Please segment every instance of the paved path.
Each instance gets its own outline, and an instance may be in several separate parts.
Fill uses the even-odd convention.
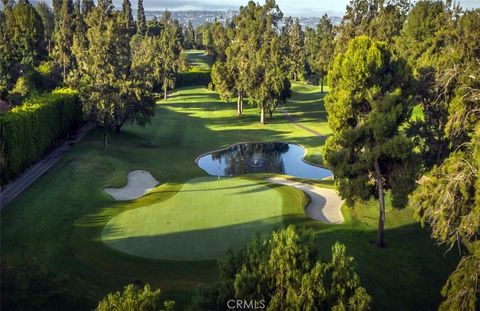
[[[291,186],[306,192],[312,200],[306,208],[306,213],[309,218],[320,221],[327,224],[338,224],[343,223],[344,219],[340,209],[343,203],[342,199],[338,195],[335,190],[331,189],[317,187],[306,183],[302,183],[282,178],[273,177],[275,178],[267,178],[266,180],[272,183]]]
[[[94,125],[88,124],[80,128],[74,136],[67,140],[57,147],[49,154],[25,171],[19,176],[5,186],[1,188],[0,197],[0,210],[4,207],[12,200],[27,188],[31,184],[59,161],[64,153],[66,152],[88,132]]]
[[[311,133],[319,137],[326,138],[327,136],[320,133],[301,124],[292,116],[290,114],[285,108],[279,108],[279,109],[282,113],[286,119],[294,125]]]

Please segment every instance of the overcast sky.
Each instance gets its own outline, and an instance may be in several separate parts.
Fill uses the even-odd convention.
[[[326,13],[342,16],[345,10],[346,5],[350,0],[276,0],[282,10],[286,15],[303,16],[319,16]],[[166,9],[173,10],[210,10],[233,9],[238,9],[240,5],[244,5],[249,2],[246,0],[144,0],[144,5],[147,10],[162,10]],[[463,8],[476,8],[480,7],[480,0],[459,0]],[[121,0],[115,0],[115,5],[121,5]],[[137,0],[131,0],[134,7],[137,5]],[[262,3],[265,1],[261,0],[256,2]]]

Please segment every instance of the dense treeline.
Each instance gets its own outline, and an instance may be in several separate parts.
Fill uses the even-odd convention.
[[[133,19],[131,5],[128,0],[123,1],[121,10],[115,10],[111,0],[98,1],[97,5],[91,0],[80,1],[62,0],[53,1],[53,10],[44,3],[38,3],[35,8],[26,0],[16,2],[6,0],[0,16],[0,63],[0,99],[11,106],[21,105],[23,100],[29,96],[49,90],[41,87],[35,74],[47,70],[48,74],[44,80],[53,85],[66,84],[78,90],[82,101],[82,108],[85,118],[104,130],[104,146],[106,150],[108,134],[113,131],[119,132],[123,125],[130,122],[142,125],[148,123],[154,112],[154,92],[162,90],[166,101],[169,89],[174,88],[178,71],[184,64],[182,53],[182,30],[178,22],[172,19],[170,13],[166,11],[160,20],[155,19],[147,22],[145,18],[142,1],[138,1],[137,22]]]
[[[66,137],[81,124],[82,120],[81,108],[78,93],[71,89],[58,89],[51,93],[28,99],[22,106],[15,107],[12,111],[0,114],[0,160],[1,184],[3,185],[16,176],[33,163],[41,158],[49,148],[55,145]]]
[[[379,223],[375,245],[384,247],[385,195],[389,192],[395,209],[412,204],[421,223],[430,225],[433,237],[451,248],[456,247],[463,257],[442,291],[445,300],[440,308],[446,310],[473,310],[477,308],[480,291],[480,144],[480,9],[466,11],[450,1],[421,0],[414,3],[407,0],[351,0],[340,25],[334,27],[327,15],[323,16],[315,29],[303,29],[298,20],[285,18],[274,0],[268,0],[262,5],[252,1],[241,7],[238,15],[224,24],[217,21],[194,29],[190,23],[184,30],[167,12],[159,19],[146,20],[142,1],[138,1],[137,20],[133,19],[130,1],[124,0],[121,10],[115,10],[111,0],[101,0],[95,5],[92,0],[53,0],[53,10],[41,3],[34,7],[26,0],[15,3],[6,0],[0,16],[0,100],[23,105],[0,117],[2,124],[2,169],[2,182],[25,168],[57,140],[65,136],[80,115],[70,116],[78,99],[51,99],[68,95],[55,93],[38,97],[45,104],[25,99],[57,84],[67,84],[77,89],[83,102],[81,109],[87,118],[104,130],[104,148],[109,134],[130,121],[141,125],[148,123],[154,112],[153,93],[162,90],[165,101],[174,85],[189,85],[198,78],[197,84],[209,84],[209,77],[203,73],[177,75],[185,65],[181,48],[203,48],[215,59],[210,78],[221,98],[228,101],[236,97],[238,115],[242,115],[244,101],[257,107],[261,122],[290,96],[291,82],[302,80],[328,87],[325,104],[332,133],[326,144],[324,160],[334,173],[338,190],[348,203],[375,198],[379,201]],[[248,294],[255,291],[248,281],[264,282],[268,291],[284,297],[283,287],[269,287],[283,275],[266,261],[275,248],[256,243],[253,248],[246,251],[247,257],[234,257],[218,287],[206,289],[195,303],[213,308],[224,292]],[[274,234],[278,248],[299,247],[294,243],[283,245],[284,234],[296,236],[294,232]],[[301,267],[295,273],[318,285],[318,280],[310,277],[314,270]],[[304,289],[297,278],[288,289],[292,292]],[[56,123],[61,109],[66,109],[65,120]],[[326,296],[317,302],[330,306],[331,299]],[[268,280],[256,278],[264,272],[270,273]],[[349,299],[343,297],[339,305],[346,306]],[[357,278],[351,272],[346,283]],[[132,295],[141,295],[140,291],[129,289]],[[35,126],[52,127],[42,132]],[[304,261],[311,269],[315,262]],[[30,146],[13,145],[20,141]],[[366,293],[361,301],[369,302]]]

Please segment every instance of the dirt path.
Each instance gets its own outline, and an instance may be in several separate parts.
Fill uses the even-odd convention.
[[[292,186],[305,192],[310,196],[311,200],[310,204],[306,208],[306,213],[309,218],[320,221],[327,224],[338,224],[343,223],[344,219],[341,210],[343,202],[335,190],[331,189],[317,187],[306,183],[302,183],[282,178],[273,177],[275,178],[267,178],[266,180],[272,183]]]
[[[0,209],[7,205],[12,200],[27,188],[31,184],[59,161],[64,153],[65,153],[89,131],[94,125],[87,124],[78,130],[77,134],[70,139],[68,139],[56,148],[49,154],[25,171],[19,176],[1,189],[0,196]]]

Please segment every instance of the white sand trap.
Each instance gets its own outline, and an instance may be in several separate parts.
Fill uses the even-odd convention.
[[[335,190],[317,187],[309,184],[294,181],[281,178],[267,178],[266,180],[272,183],[292,186],[305,192],[311,197],[311,201],[306,208],[306,213],[309,218],[320,221],[327,224],[336,224],[343,223],[344,219],[340,209],[343,203],[342,200]]]
[[[131,200],[136,199],[144,195],[158,184],[158,182],[148,171],[140,170],[133,170],[128,173],[127,178],[127,183],[125,187],[119,188],[105,188],[104,191],[106,192],[116,200]]]

